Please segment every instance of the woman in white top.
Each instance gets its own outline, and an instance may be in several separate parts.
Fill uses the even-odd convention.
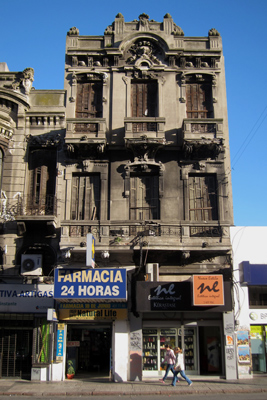
[[[176,386],[176,381],[178,380],[177,376],[180,372],[180,374],[187,382],[190,387],[192,385],[192,381],[187,377],[184,371],[185,367],[184,366],[184,359],[182,351],[179,347],[176,347],[174,351],[176,356],[176,361],[174,366],[175,372],[173,377],[172,386]]]

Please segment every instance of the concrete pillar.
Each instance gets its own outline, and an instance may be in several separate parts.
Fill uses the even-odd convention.
[[[130,312],[130,334],[129,353],[130,357],[129,378],[130,381],[142,381],[142,319],[134,317],[134,315]]]

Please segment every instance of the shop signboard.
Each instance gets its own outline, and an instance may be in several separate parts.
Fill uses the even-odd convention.
[[[137,310],[139,312],[162,311],[162,312],[169,311],[196,311],[223,312],[232,311],[231,282],[221,282],[220,286],[214,285],[214,280],[211,288],[223,290],[223,294],[220,293],[220,298],[216,296],[217,292],[215,292],[215,297],[216,301],[212,300],[212,299],[201,306],[194,304],[192,293],[192,282],[188,281],[178,282],[153,282],[137,281],[137,292],[136,296]],[[223,305],[217,305],[221,303]]]
[[[82,270],[72,269],[61,269],[59,268],[55,270],[54,285],[54,298],[62,300],[65,299],[78,299],[83,300],[83,299],[106,300],[126,300],[127,298],[126,269],[120,269],[111,268],[103,269],[86,269]]]
[[[46,313],[48,308],[54,308],[54,296],[53,298],[54,289],[53,285],[47,284],[4,284],[0,286],[0,312],[13,313]]]
[[[128,313],[128,307],[126,302],[120,303],[114,302],[106,303],[58,303],[59,311],[58,309],[60,320],[95,320],[123,320],[127,319]]]
[[[215,306],[224,305],[224,297],[223,276],[221,275],[193,275],[193,305],[198,306],[202,306],[211,305]]]
[[[63,360],[64,344],[64,339],[65,325],[63,324],[58,324],[57,335],[56,352],[56,361],[61,361]]]
[[[262,308],[264,309],[250,309],[249,312],[249,317],[252,325],[253,324],[267,324],[267,309],[265,308],[266,309]]]

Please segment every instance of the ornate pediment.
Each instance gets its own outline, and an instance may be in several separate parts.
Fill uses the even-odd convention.
[[[143,161],[154,160],[156,154],[158,150],[166,144],[166,140],[163,138],[147,138],[144,134],[144,136],[138,138],[130,139],[125,139],[125,141],[126,147],[132,151],[136,160]]]
[[[136,67],[150,67],[157,66],[161,65],[161,60],[163,60],[163,52],[158,45],[151,40],[146,38],[136,40],[128,50],[126,55],[127,63],[135,66]]]

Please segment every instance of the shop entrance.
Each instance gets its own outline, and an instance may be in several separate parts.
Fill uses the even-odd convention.
[[[84,377],[109,377],[111,365],[111,325],[74,324],[68,324],[67,335],[67,361],[72,360],[75,371],[75,378]]]
[[[221,341],[220,328],[217,326],[211,326],[207,327],[199,327],[199,342],[200,364],[200,374],[204,375],[208,375],[213,374],[220,375],[222,372],[222,366]]]

